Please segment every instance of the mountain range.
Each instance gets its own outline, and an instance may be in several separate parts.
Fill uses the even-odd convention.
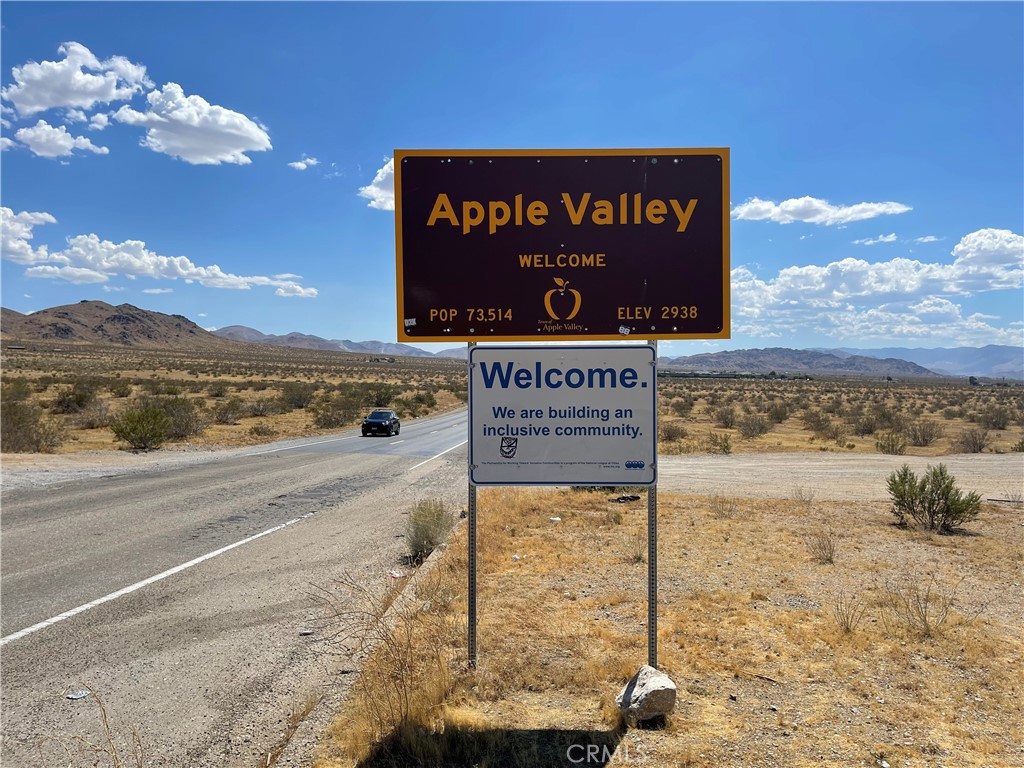
[[[213,334],[221,338],[237,341],[322,350],[332,350],[378,354],[396,356],[433,357],[432,353],[406,344],[375,341],[356,342],[348,340],[329,340],[317,336],[294,332],[283,335],[268,335],[246,326],[234,325],[216,329]]]
[[[167,347],[230,350],[241,342],[321,350],[393,356],[466,358],[465,345],[434,354],[407,344],[372,341],[334,340],[297,332],[273,336],[239,324],[209,332],[182,315],[170,315],[125,304],[114,306],[102,301],[86,301],[25,314],[0,307],[0,332],[5,342],[40,340],[145,347]],[[800,350],[784,348],[736,350],[677,357],[660,356],[658,365],[666,370],[762,373],[912,377],[959,376],[1024,379],[1024,348],[1004,345],[988,345],[980,348],[962,347],[953,348],[813,349]]]

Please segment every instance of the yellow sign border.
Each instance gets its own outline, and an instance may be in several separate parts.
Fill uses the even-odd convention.
[[[595,334],[573,335],[550,334],[518,335],[475,335],[411,336],[406,333],[403,314],[404,300],[401,199],[402,159],[409,157],[480,157],[509,156],[542,157],[603,156],[651,156],[719,155],[722,161],[722,289],[723,307],[722,330],[717,333],[676,334],[656,332],[635,334],[646,339],[682,340],[691,339],[727,339],[731,336],[730,245],[730,149],[726,147],[711,148],[642,148],[566,149],[469,149],[450,150],[444,149],[396,149],[393,156],[394,168],[397,305],[398,342],[457,342],[562,341],[624,341],[630,337],[619,334]]]

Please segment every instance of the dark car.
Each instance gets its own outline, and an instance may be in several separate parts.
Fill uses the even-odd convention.
[[[362,435],[367,436],[377,434],[390,436],[399,434],[401,425],[396,412],[392,410],[377,409],[371,412],[362,422]]]

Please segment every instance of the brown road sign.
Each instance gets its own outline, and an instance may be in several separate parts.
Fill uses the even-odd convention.
[[[729,149],[481,150],[396,150],[395,155],[398,334],[400,341],[610,340],[638,335],[646,339],[729,338]]]

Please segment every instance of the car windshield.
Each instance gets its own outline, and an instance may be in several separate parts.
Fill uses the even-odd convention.
[[[376,420],[382,420],[391,418],[391,411],[383,410],[375,410],[370,414],[368,418]]]

